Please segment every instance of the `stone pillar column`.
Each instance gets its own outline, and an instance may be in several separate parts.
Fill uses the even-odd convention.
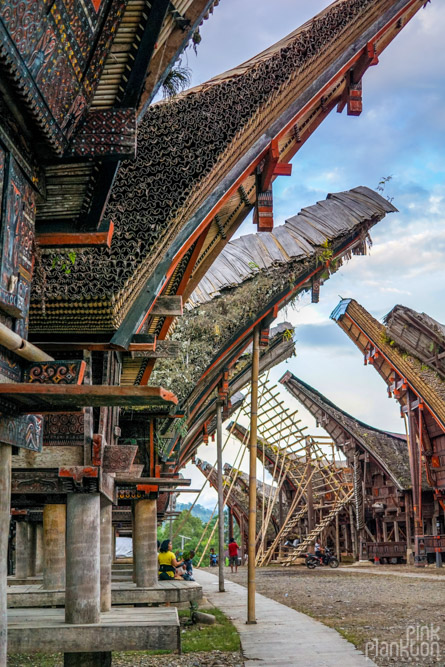
[[[66,542],[66,585],[65,608],[65,622],[71,624],[91,624],[100,622],[100,495],[96,493],[71,493],[67,495]]]
[[[10,519],[11,474],[11,446],[0,444],[0,667],[6,667],[7,661],[7,578],[8,546]]]
[[[112,502],[101,496],[100,509],[100,611],[105,612],[111,610],[111,585],[112,571],[113,549],[112,512]]]
[[[37,538],[36,523],[31,521],[28,525],[29,554],[29,571],[28,576],[35,577],[36,573],[36,558],[37,542]]]
[[[31,546],[30,535],[31,531],[29,523],[25,521],[16,522],[15,556],[15,577],[18,579],[24,579],[30,576],[32,570],[31,565]]]
[[[135,545],[137,541],[136,533],[136,529],[135,508],[135,501],[132,504],[132,581],[136,584],[136,568],[137,570],[136,561],[136,552]]]
[[[34,567],[34,571],[35,575],[41,575],[43,571],[43,523],[38,523],[34,525],[35,533],[35,550]]]
[[[158,579],[157,540],[157,505],[156,500],[144,500],[135,501],[135,519],[136,535],[133,536],[133,555],[136,559],[135,567],[136,585],[143,588],[156,586]]]
[[[43,515],[43,588],[46,590],[59,590],[65,588],[65,553],[66,531],[66,506],[62,504],[49,504],[44,506]]]

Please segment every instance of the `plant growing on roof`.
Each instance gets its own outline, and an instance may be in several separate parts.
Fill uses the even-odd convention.
[[[333,251],[331,242],[327,239],[325,239],[325,241],[321,244],[320,249],[321,247],[321,251],[319,255],[319,259],[321,263],[325,263],[329,261],[332,257],[333,255]]]
[[[162,86],[164,99],[172,98],[184,90],[191,84],[192,72],[190,68],[180,64],[176,67],[172,68],[165,78]]]
[[[71,273],[72,268],[75,264],[77,256],[77,254],[75,251],[71,250],[65,255],[54,254],[52,260],[51,269],[60,268],[61,271],[67,275]]]

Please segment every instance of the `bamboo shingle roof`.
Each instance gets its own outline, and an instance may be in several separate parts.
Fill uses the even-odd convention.
[[[401,305],[396,305],[384,319],[388,336],[395,341],[397,346],[415,356],[434,370],[445,380],[445,325],[441,324],[425,313],[420,313]]]
[[[370,342],[382,353],[378,363],[373,363],[376,369],[389,386],[392,382],[393,368],[397,371],[423,400],[442,427],[445,431],[445,382],[436,370],[424,363],[407,349],[400,347],[390,338],[388,330],[358,303],[352,299],[343,299],[330,315],[360,349],[365,352]]]
[[[374,224],[388,213],[398,211],[393,205],[376,192],[365,186],[361,186],[348,191],[329,194],[325,200],[305,208],[272,231],[246,235],[228,243],[191,296],[189,302],[189,307],[198,306],[221,294],[222,290],[234,287],[249,279],[262,270],[297,260],[303,260],[314,255],[323,243],[334,241],[338,243],[342,237],[350,232],[359,225],[367,222]]]
[[[394,481],[400,490],[411,489],[411,481],[408,450],[405,436],[392,434],[369,425],[355,418],[343,410],[318,391],[288,371],[280,380],[287,390],[304,405],[317,420],[320,426],[326,430],[340,449],[344,444],[345,437],[351,436],[363,451],[368,452],[375,461]],[[337,432],[337,426],[341,427],[341,436]]]
[[[104,215],[113,221],[115,230],[110,248],[85,248],[77,252],[75,265],[68,276],[53,265],[53,254],[44,252],[34,281],[30,314],[30,331],[35,332],[89,332],[113,334],[142,301],[145,309],[168,282],[170,264],[179,261],[182,249],[217,204],[243,174],[242,184],[227,203],[228,209],[221,217],[222,237],[229,232],[236,217],[251,210],[256,197],[255,176],[250,166],[263,155],[272,138],[283,132],[297,112],[314,96],[314,81],[319,82],[319,90],[327,88],[314,113],[323,114],[325,105],[342,94],[345,83],[342,66],[366,47],[366,30],[374,30],[382,16],[391,18],[396,6],[395,0],[336,0],[329,7],[299,29],[240,68],[175,98],[150,106],[138,129],[138,149],[136,161],[123,161],[116,177]],[[289,159],[299,142],[298,133],[293,136],[283,134],[279,144],[280,159]],[[213,220],[202,253],[204,257],[214,242],[217,225]],[[310,122],[309,115],[302,119],[301,130]],[[334,74],[341,77],[333,83]]]

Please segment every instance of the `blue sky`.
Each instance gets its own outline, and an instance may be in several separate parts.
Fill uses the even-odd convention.
[[[276,380],[288,369],[324,393],[341,407],[360,419],[381,428],[400,432],[402,423],[396,402],[386,398],[385,384],[371,367],[364,367],[360,352],[328,316],[341,297],[354,297],[377,318],[382,318],[397,302],[426,313],[445,323],[444,277],[445,247],[445,53],[443,46],[445,19],[445,3],[435,2],[422,9],[383,53],[377,66],[369,69],[363,80],[364,111],[358,118],[332,112],[294,158],[292,177],[276,179],[274,186],[275,221],[280,224],[306,206],[326,197],[327,193],[364,185],[375,188],[382,176],[392,176],[386,192],[400,212],[390,215],[372,230],[373,247],[369,256],[355,257],[321,288],[320,304],[310,304],[308,297],[303,297],[295,308],[280,313],[278,320],[287,319],[296,325],[297,357],[273,370],[272,377]],[[280,39],[330,3],[319,0],[273,0],[222,0],[213,15],[201,28],[202,40],[196,57],[191,49],[183,59],[193,70],[193,86],[244,61]],[[193,486],[201,485],[202,477],[191,465],[183,473],[193,478]],[[214,448],[201,448],[199,456],[213,462]],[[252,232],[251,219],[242,224],[241,234]],[[216,496],[211,492],[204,495],[204,504],[212,505]],[[301,409],[304,419],[314,432],[314,421]],[[234,458],[235,447],[229,447],[226,461]],[[283,390],[286,400],[293,404],[288,394]]]

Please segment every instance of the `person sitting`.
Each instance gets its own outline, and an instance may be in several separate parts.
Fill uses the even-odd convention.
[[[185,572],[182,576],[184,580],[189,581],[195,581],[193,577],[193,559],[195,555],[195,550],[191,550],[184,555],[184,562]]]
[[[160,551],[158,555],[159,573],[159,580],[181,579],[181,575],[177,574],[176,568],[180,567],[183,563],[183,561],[177,561],[175,555],[172,551],[172,544],[170,540],[164,540],[160,546]]]
[[[318,540],[315,543],[315,555],[316,557],[321,559],[323,554],[322,553],[322,547]]]
[[[228,544],[229,560],[230,565],[231,569],[231,573],[233,573],[233,569],[235,566],[235,573],[237,573],[238,561],[238,552],[239,546],[233,537],[231,537]]]
[[[214,548],[210,548],[209,556],[210,566],[210,567],[214,567],[217,566],[218,562],[218,556],[215,552]]]

